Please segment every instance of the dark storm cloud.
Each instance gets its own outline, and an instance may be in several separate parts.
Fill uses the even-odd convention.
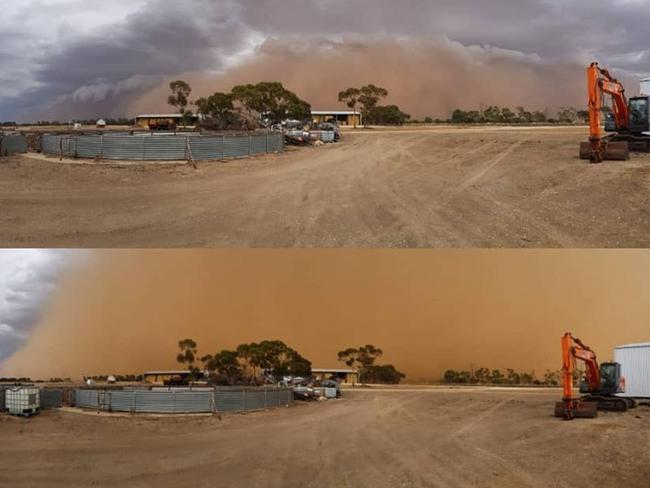
[[[190,0],[179,2],[149,0],[130,3],[141,8],[124,17],[90,31],[67,33],[63,27],[56,40],[44,45],[30,39],[39,35],[32,30],[22,34],[23,42],[18,44],[19,28],[14,24],[1,27],[0,45],[13,46],[12,50],[0,48],[4,69],[1,77],[4,86],[20,85],[20,78],[32,77],[27,89],[0,89],[0,118],[44,112],[67,116],[116,115],[123,111],[129,98],[145,92],[164,78],[187,72],[221,70],[250,44],[270,38],[306,38],[354,39],[357,43],[379,37],[425,38],[445,37],[465,45],[493,46],[530,55],[535,54],[545,62],[586,61],[596,57],[614,68],[640,75],[649,73],[650,50],[647,44],[647,27],[650,23],[650,8],[641,0],[436,0],[216,0]],[[50,0],[47,5],[53,22],[65,23],[67,16],[86,7],[72,0]],[[17,54],[22,44],[27,50],[39,45],[38,54],[26,67]],[[21,11],[23,22],[29,21],[29,9]],[[57,11],[59,2],[65,10]]]
[[[46,300],[56,288],[62,268],[70,261],[71,257],[68,253],[57,251],[14,250],[1,250],[0,255],[0,363],[14,353],[20,347],[31,331],[39,316]]]

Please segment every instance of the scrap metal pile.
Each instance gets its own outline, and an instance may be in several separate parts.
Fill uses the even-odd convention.
[[[342,397],[342,391],[340,383],[334,380],[327,380],[319,381],[311,378],[293,377],[285,377],[282,381],[278,383],[278,386],[288,387],[293,389],[294,399],[300,401],[323,401],[340,398]]]
[[[286,121],[282,124],[273,128],[277,130],[282,130],[285,136],[285,141],[287,145],[308,146],[319,146],[324,144],[338,142],[341,137],[340,129],[336,124],[330,123],[310,124],[306,125],[302,122],[298,121]]]

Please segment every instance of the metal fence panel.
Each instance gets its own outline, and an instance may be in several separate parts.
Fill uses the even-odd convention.
[[[244,157],[257,154],[282,151],[284,147],[284,136],[280,133],[265,133],[252,135],[218,135],[212,136],[190,135],[125,135],[107,134],[103,136],[91,135],[68,136],[46,135],[42,136],[42,150],[44,154],[57,156],[61,154],[68,157],[95,158],[138,161],[143,160],[187,160],[189,155],[188,146],[194,160],[217,160]]]
[[[15,154],[26,153],[27,151],[27,139],[24,135],[16,134],[16,135],[13,134],[9,135],[0,135],[0,156],[7,156]]]
[[[5,391],[4,387],[0,387],[0,412],[3,412],[5,409]]]
[[[102,136],[85,136],[87,137],[76,138],[76,152],[75,156],[83,158],[102,158]]]
[[[61,408],[63,405],[63,398],[64,394],[63,390],[47,389],[40,389],[40,409],[46,409]]]
[[[243,410],[244,398],[245,391],[241,390],[216,390],[216,407],[219,412],[239,412]]]
[[[213,160],[224,159],[224,143],[223,145],[224,138],[219,136],[213,137],[194,137],[189,139],[192,157],[197,161],[204,160]]]
[[[270,408],[275,407],[280,405],[280,391],[278,390],[270,390],[266,392],[265,406],[266,408]]]
[[[183,160],[187,159],[187,149],[188,139],[184,137],[171,136],[167,137],[155,136],[143,137],[143,143],[145,148],[144,155],[142,159],[147,160]]]
[[[242,157],[250,155],[250,146],[249,144],[250,140],[248,136],[233,136],[225,138],[224,153],[224,158],[235,158]]]
[[[143,160],[145,151],[144,141],[144,137],[118,136],[113,137],[106,137],[103,141],[102,148],[103,158],[107,159],[126,160]]]
[[[244,406],[243,410],[258,410],[266,408],[266,404],[265,399],[267,392],[265,391],[246,391],[244,397]]]
[[[77,407],[119,412],[144,413],[210,413],[215,411],[226,412],[236,412],[265,409],[290,404],[292,400],[291,390],[283,389],[222,389],[194,391],[162,391],[134,390],[75,390],[75,403]],[[62,393],[60,397],[62,402]]]
[[[75,390],[75,406],[82,408],[98,408],[98,390]]]

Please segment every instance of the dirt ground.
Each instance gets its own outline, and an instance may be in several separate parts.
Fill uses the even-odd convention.
[[[414,388],[347,392],[346,399],[245,415],[226,415],[221,421],[214,417],[171,418],[115,417],[51,411],[29,421],[0,415],[0,486],[60,487],[117,486],[142,487],[192,486],[255,487],[579,487],[608,486],[647,487],[650,474],[650,407],[641,407],[626,413],[603,412],[598,419],[567,422],[552,417],[553,404],[561,392],[518,389],[473,389]]]
[[[346,134],[344,143],[321,148],[301,148],[287,153],[225,163],[200,163],[198,171],[186,166],[60,164],[54,161],[15,157],[0,163],[0,246],[33,247],[650,247],[650,155],[634,155],[631,161],[591,165],[577,158],[578,145],[586,136],[586,128],[492,128],[353,131]]]

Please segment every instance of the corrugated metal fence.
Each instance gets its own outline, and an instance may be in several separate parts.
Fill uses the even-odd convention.
[[[7,156],[15,154],[26,153],[27,151],[27,140],[24,135],[16,134],[9,135],[0,135],[0,156]]]
[[[141,413],[202,413],[251,411],[290,405],[293,401],[293,393],[291,389],[272,388],[256,389],[219,389],[210,390],[190,391],[111,390],[89,390],[79,389],[75,391],[75,405],[79,407],[107,411]]]
[[[238,135],[229,134],[221,135],[83,135],[76,136],[63,135],[44,135],[42,139],[42,152],[49,155],[79,158],[146,161],[200,160],[221,160],[284,151],[284,137],[282,133],[269,132],[260,134]]]

